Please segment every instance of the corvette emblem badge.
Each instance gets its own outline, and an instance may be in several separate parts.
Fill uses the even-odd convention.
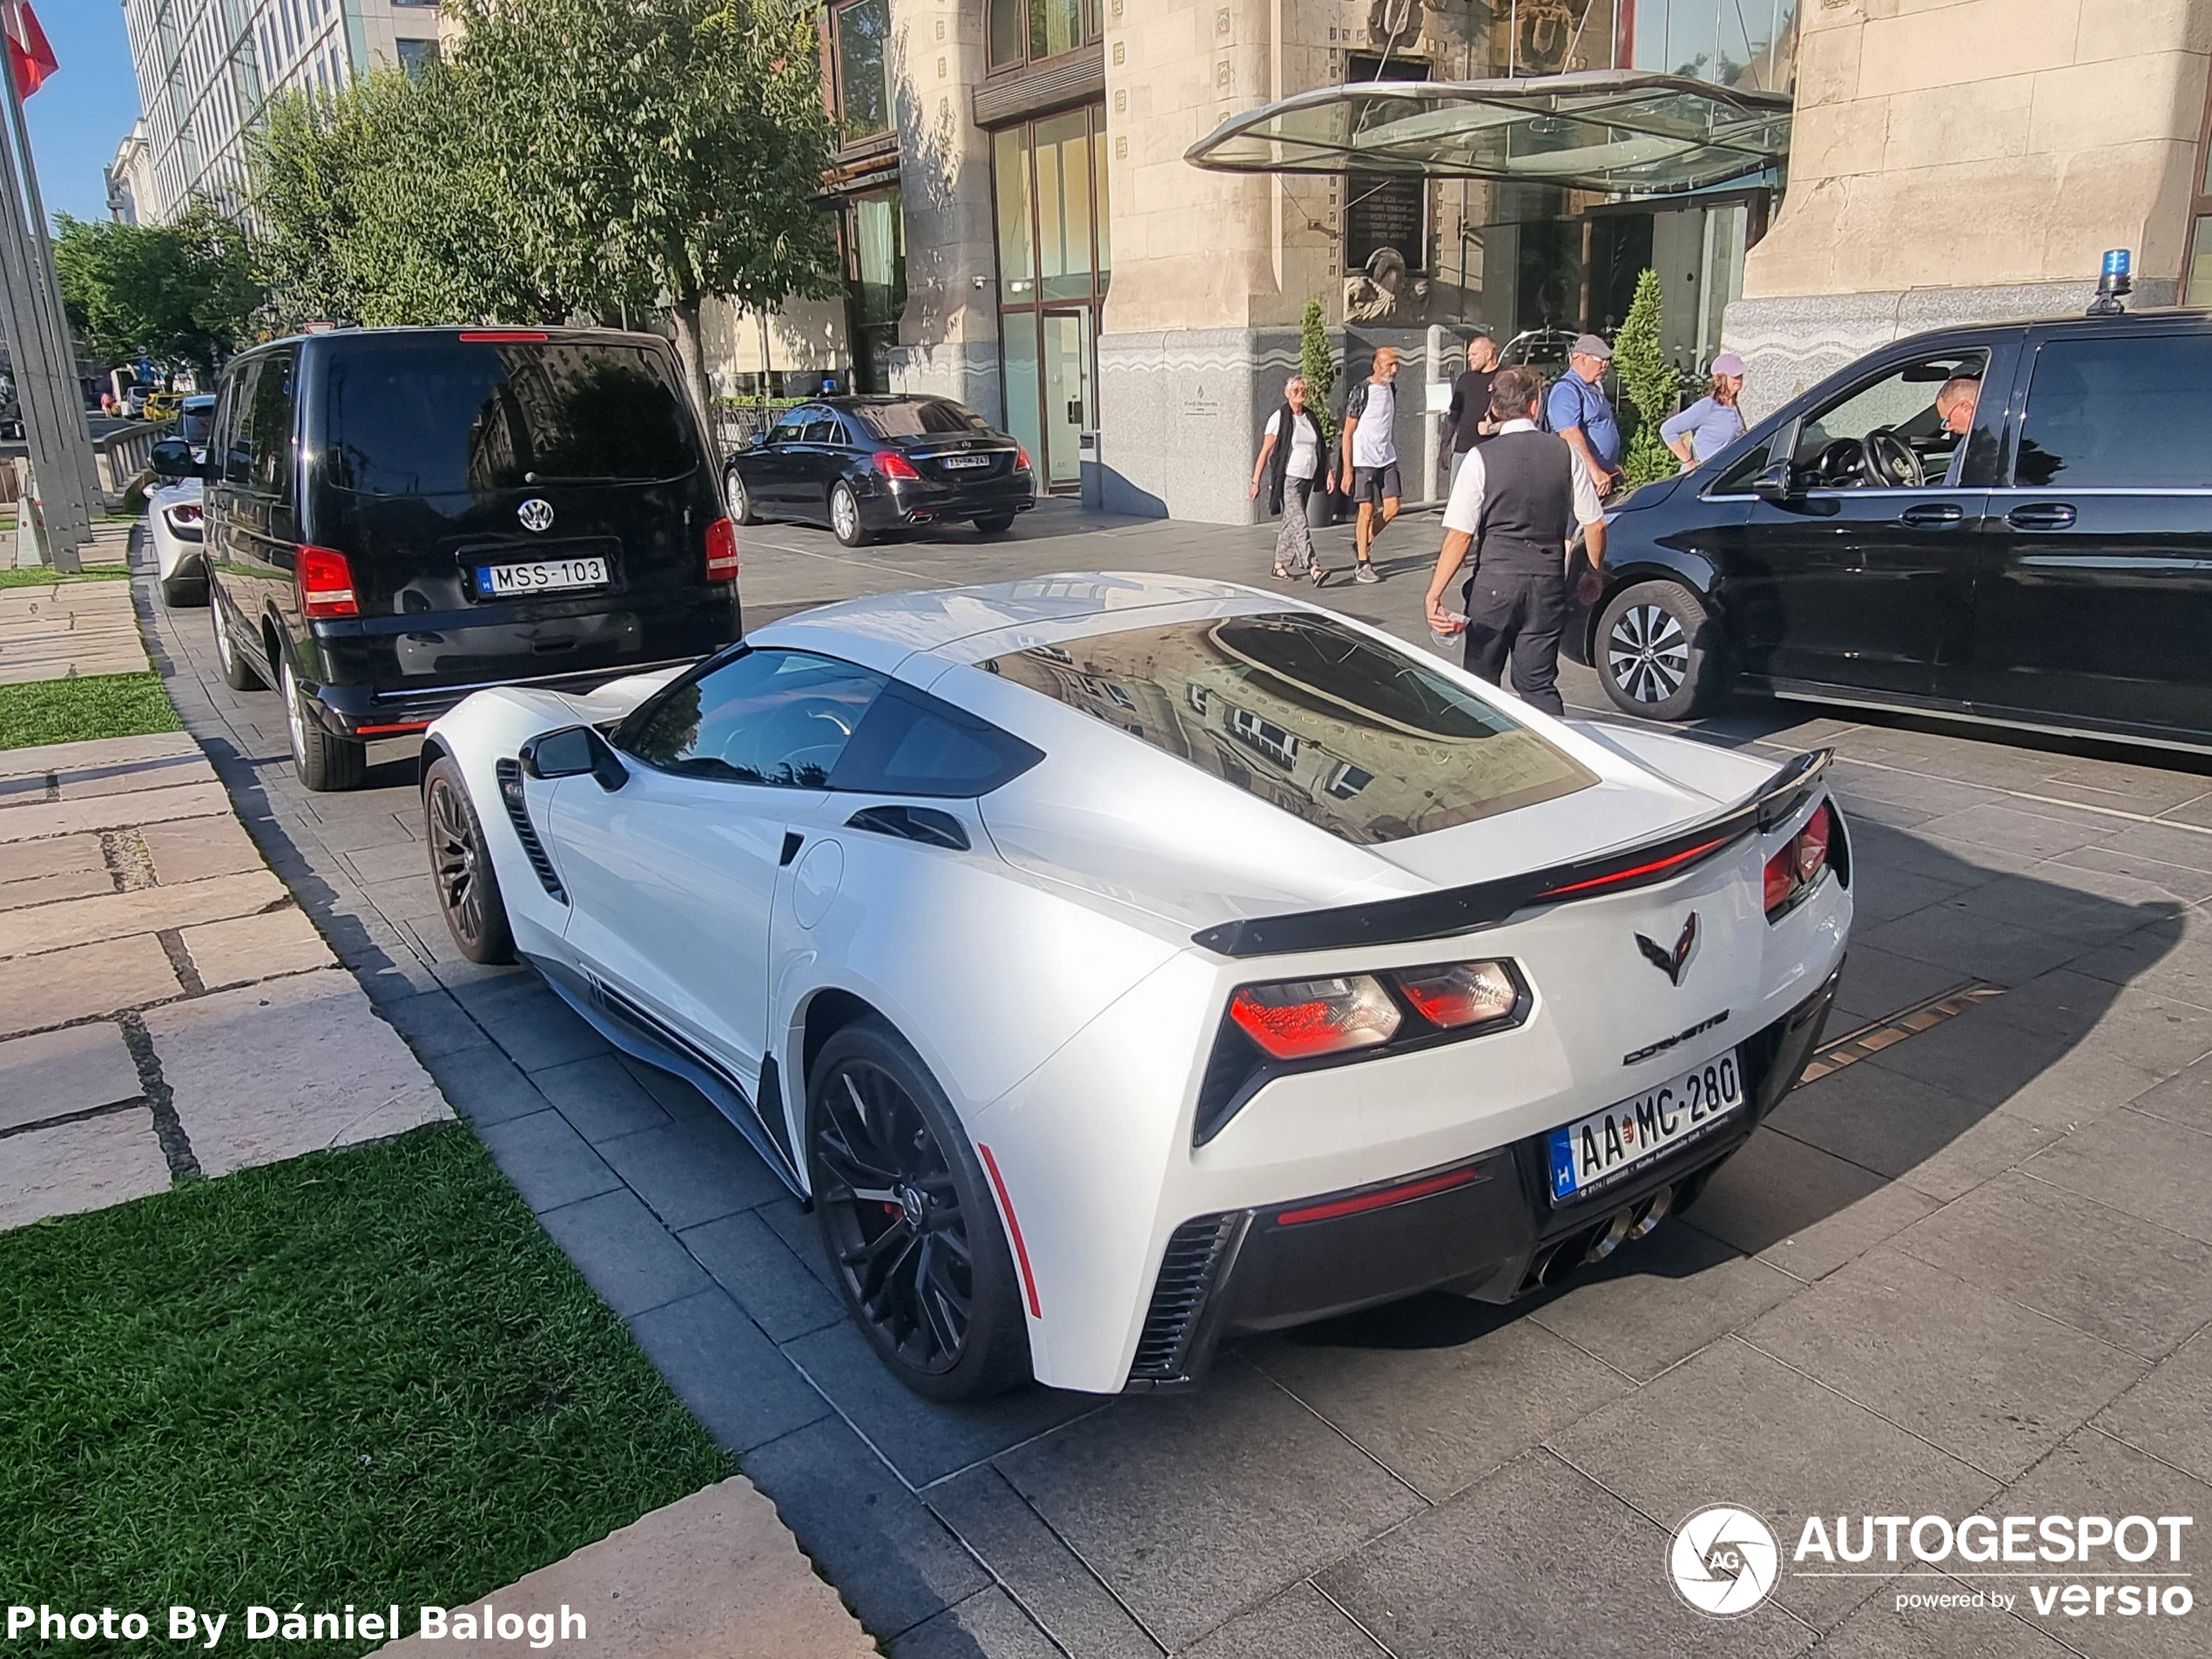
[[[1698,920],[1695,912],[1689,914],[1671,952],[1640,933],[1635,935],[1636,945],[1645,959],[1669,977],[1670,983],[1679,986],[1695,950],[1698,936]]]
[[[532,532],[541,533],[550,527],[554,518],[554,510],[550,502],[541,498],[533,497],[524,501],[517,509],[517,516],[523,526]]]

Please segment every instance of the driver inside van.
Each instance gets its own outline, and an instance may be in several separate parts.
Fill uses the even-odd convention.
[[[1934,406],[1942,429],[1959,438],[1965,438],[1972,429],[1981,385],[1979,376],[1958,375],[1946,381],[1937,395]]]

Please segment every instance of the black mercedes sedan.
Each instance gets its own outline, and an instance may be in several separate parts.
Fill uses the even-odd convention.
[[[1900,710],[2198,750],[2212,750],[2212,313],[2153,313],[1951,328],[1892,343],[1802,393],[1690,473],[1635,490],[1611,512],[1601,598],[1569,620],[1566,651],[1595,668],[1614,703],[1627,712],[1674,721],[1709,710],[1730,685],[1787,698]]]
[[[789,410],[772,428],[730,457],[724,470],[729,515],[740,527],[767,517],[826,524],[846,547],[861,545],[876,534],[947,521],[970,521],[982,535],[1001,534],[1035,503],[1035,486],[1029,455],[1022,445],[959,402],[933,395],[828,396]]]

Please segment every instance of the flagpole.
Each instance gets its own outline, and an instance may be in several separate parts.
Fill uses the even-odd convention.
[[[64,413],[75,415],[68,447],[74,456],[88,517],[105,511],[105,502],[84,409],[73,335],[66,319],[22,96],[13,72],[3,75],[15,145],[21,162],[31,237],[30,249],[32,278],[50,337],[59,354],[57,372],[65,376],[71,395]]]
[[[4,295],[11,363],[33,467],[38,483],[48,559],[59,572],[71,573],[80,568],[77,551],[89,535],[90,526],[51,371],[51,347],[32,279],[27,224],[11,140],[0,134],[0,293]]]

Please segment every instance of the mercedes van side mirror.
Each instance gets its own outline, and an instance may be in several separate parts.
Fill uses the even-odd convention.
[[[1793,495],[1791,465],[1786,460],[1777,462],[1757,475],[1750,483],[1750,494],[1772,505],[1784,505]]]
[[[630,775],[617,754],[598,731],[588,725],[577,725],[539,735],[523,745],[518,758],[524,773],[541,781],[590,774],[609,792],[622,788]]]

